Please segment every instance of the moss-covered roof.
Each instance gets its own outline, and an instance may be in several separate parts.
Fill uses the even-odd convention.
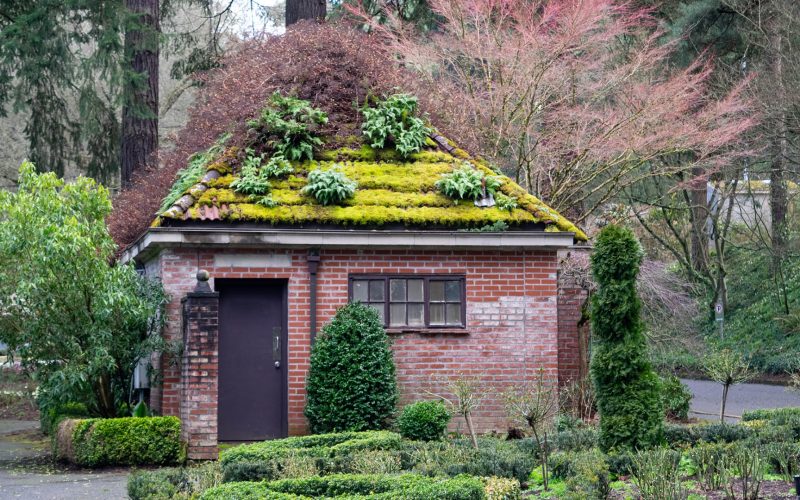
[[[317,226],[322,225],[375,228],[401,225],[414,228],[451,229],[475,229],[503,222],[511,229],[539,225],[546,231],[574,232],[576,240],[585,241],[587,236],[572,223],[506,176],[500,176],[502,183],[498,191],[515,200],[517,207],[510,210],[475,206],[472,200],[454,200],[438,192],[435,185],[442,175],[466,164],[488,175],[497,175],[484,161],[470,156],[439,135],[432,134],[423,150],[403,158],[393,149],[376,150],[364,145],[315,152],[313,160],[293,163],[294,172],[284,178],[272,180],[271,197],[274,206],[259,205],[253,197],[238,193],[231,186],[238,173],[233,166],[240,152],[234,147],[229,147],[209,161],[201,178],[155,220],[153,226],[182,224],[186,221],[219,221],[261,223],[284,226]],[[316,168],[325,170],[338,165],[346,176],[358,183],[354,195],[338,205],[321,206],[313,197],[302,192],[308,172]]]

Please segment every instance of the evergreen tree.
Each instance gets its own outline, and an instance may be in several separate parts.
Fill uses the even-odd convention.
[[[331,322],[323,328],[322,334],[317,337],[311,351],[310,368],[307,380],[307,402],[305,410],[312,432],[316,433],[349,430],[360,431],[384,428],[394,411],[398,396],[393,357],[383,325],[375,311],[359,303],[352,303],[340,308]]]
[[[594,350],[591,365],[591,372],[595,388],[600,419],[600,445],[603,450],[637,450],[657,445],[663,438],[663,410],[660,397],[660,382],[649,362],[640,311],[641,303],[636,291],[636,279],[644,252],[630,229],[611,225],[603,229],[597,237],[594,253],[591,258],[593,276],[598,287],[591,301],[591,315]]]

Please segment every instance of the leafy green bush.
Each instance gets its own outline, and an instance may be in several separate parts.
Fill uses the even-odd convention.
[[[43,407],[40,404],[40,427],[43,433],[47,435],[52,435],[61,421],[67,418],[84,418],[90,416],[85,404],[81,403],[64,403],[49,407]]]
[[[164,468],[150,471],[144,470],[135,471],[128,477],[127,490],[130,500],[158,500],[176,498],[192,498],[210,488],[217,486],[222,483],[222,476],[218,462],[208,462],[197,466],[174,468]]]
[[[318,202],[324,206],[337,204],[352,196],[357,187],[357,183],[346,176],[338,165],[326,170],[322,170],[317,168],[309,172],[307,185],[302,190],[303,193],[312,195]]]
[[[591,259],[593,276],[599,287],[592,297],[591,310],[592,329],[595,341],[591,367],[600,418],[600,447],[605,451],[616,449],[643,449],[660,444],[663,438],[663,411],[659,380],[649,363],[641,316],[641,302],[637,294],[636,279],[643,254],[641,246],[629,229],[608,225],[599,233]]]
[[[129,414],[130,376],[141,358],[170,351],[170,346],[160,332],[166,317],[164,311],[167,297],[160,281],[139,275],[132,263],[112,263],[118,250],[105,222],[113,207],[107,189],[84,176],[68,182],[51,173],[37,173],[34,165],[26,162],[20,167],[17,191],[0,190],[0,299],[4,302],[0,316],[0,339],[26,368],[34,369],[39,382],[37,402],[44,411],[62,404],[76,402],[84,404],[93,416],[114,417],[121,413]]]
[[[270,192],[271,187],[266,170],[261,168],[261,164],[265,155],[255,156],[253,150],[248,148],[247,151],[247,156],[242,163],[239,175],[230,185],[237,192],[253,196],[264,195]]]
[[[664,436],[667,443],[670,447],[675,448],[689,447],[695,445],[700,438],[694,428],[686,425],[672,424],[666,424],[664,431]]]
[[[276,91],[262,110],[259,118],[248,121],[248,125],[256,137],[256,141],[267,144],[273,152],[290,161],[309,160],[313,159],[313,148],[323,143],[316,135],[314,127],[327,123],[328,119],[324,111],[311,107],[310,102],[292,97],[285,97]]]
[[[484,486],[484,491],[486,496],[486,500],[518,500],[522,498],[520,488],[520,483],[516,479],[512,479],[495,477],[489,477],[487,478],[483,478]]]
[[[786,408],[762,409],[750,410],[743,412],[741,419],[744,422],[756,420],[767,420],[773,423],[785,423],[788,419],[793,417],[800,418],[800,407],[790,407]]]
[[[401,446],[401,437],[395,433],[384,431],[369,431],[365,432],[346,432],[286,438],[239,446],[221,452],[220,461],[225,481],[244,481],[266,479],[271,480],[286,476],[285,469],[303,458],[307,467],[320,474],[327,474],[337,472],[350,472],[353,462],[347,458],[365,452],[379,450],[399,450]]]
[[[485,182],[486,193],[495,193],[501,184],[499,176],[486,175],[471,166],[468,162],[464,162],[460,167],[449,173],[442,174],[440,179],[435,184],[436,188],[445,195],[453,199],[460,200],[477,200],[483,196],[483,187]]]
[[[566,429],[555,434],[553,440],[553,445],[555,449],[563,451],[581,451],[588,450],[597,446],[598,440],[598,433],[596,429],[592,427],[575,427],[577,428]]]
[[[711,443],[730,443],[743,440],[753,436],[754,431],[746,426],[736,424],[710,423],[711,424],[697,425],[694,429],[700,441]]]
[[[128,417],[108,419],[88,419],[78,421],[72,433],[72,448],[76,465],[88,467],[127,465],[168,465],[180,463],[184,460],[182,444],[180,440],[180,421],[175,417],[151,417],[147,418]]]
[[[375,310],[358,303],[351,303],[339,309],[331,322],[325,326],[312,347],[309,372],[306,385],[307,399],[305,410],[312,432],[328,432],[338,430],[364,430],[384,428],[394,411],[398,396],[393,357],[383,325]]]
[[[682,383],[679,378],[673,375],[670,375],[661,379],[662,394],[662,398],[665,414],[668,418],[676,420],[685,421],[688,419],[688,414],[692,397],[692,394],[687,385]]]
[[[440,401],[422,401],[410,404],[404,407],[398,419],[397,424],[399,431],[403,437],[413,440],[429,441],[441,439],[443,436],[451,417],[451,416],[444,404]]]
[[[226,484],[207,490],[200,498],[206,500],[290,499],[330,498],[343,497],[366,497],[375,499],[442,500],[476,500],[485,498],[483,482],[478,478],[463,476],[452,478],[433,478],[413,474],[393,475],[340,475],[279,480],[270,482],[239,482]]]
[[[611,490],[611,479],[608,465],[603,454],[598,449],[574,454],[569,464],[569,473],[565,478],[567,498],[581,499],[604,500],[609,497]]]
[[[369,140],[371,148],[384,148],[387,141],[393,142],[396,150],[404,157],[422,149],[430,132],[421,119],[415,116],[417,109],[417,98],[407,94],[396,94],[376,103],[374,107],[362,109],[363,120],[362,129],[363,135]]]
[[[531,439],[508,441],[490,438],[479,438],[479,448],[475,449],[469,440],[417,442],[408,445],[404,459],[404,468],[424,475],[435,476],[456,476],[462,474],[487,477],[492,476],[516,479],[521,482],[526,481],[531,470],[537,463],[538,452],[534,443]]]

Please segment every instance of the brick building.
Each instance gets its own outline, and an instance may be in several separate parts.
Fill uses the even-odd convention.
[[[578,325],[583,297],[580,291],[558,289],[558,253],[587,238],[578,228],[503,175],[497,192],[515,202],[502,210],[488,194],[481,201],[455,201],[436,191],[435,183],[442,175],[467,165],[485,176],[495,175],[484,162],[465,153],[440,136],[432,135],[423,151],[404,158],[392,150],[375,150],[365,146],[317,152],[312,161],[293,165],[294,173],[272,183],[271,204],[260,204],[230,188],[236,177],[236,149],[218,149],[196,184],[159,214],[153,226],[125,251],[122,260],[135,261],[150,275],[160,277],[170,297],[166,337],[184,342],[180,362],[159,359],[164,382],[151,390],[151,406],[165,415],[179,415],[191,458],[216,458],[217,442],[257,440],[307,432],[304,415],[305,381],[313,338],[341,306],[354,299],[378,310],[392,339],[402,404],[446,391],[449,381],[461,374],[479,377],[486,396],[474,419],[479,432],[508,429],[500,395],[505,387],[521,385],[543,369],[554,384],[581,376],[584,362]],[[329,168],[335,164],[359,186],[354,195],[341,206],[323,206],[301,191],[310,168]],[[453,428],[464,427],[455,418]]]

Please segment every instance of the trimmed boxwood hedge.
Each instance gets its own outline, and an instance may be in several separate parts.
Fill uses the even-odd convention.
[[[796,419],[800,419],[800,407],[789,407],[785,408],[763,409],[750,410],[743,412],[741,420],[744,422],[758,420],[767,420],[779,424],[784,424],[788,421]]]
[[[185,456],[180,437],[180,420],[175,417],[130,417],[126,418],[77,420],[72,433],[72,453],[75,463],[84,467],[92,467],[126,465],[169,465],[183,463]]]
[[[277,480],[270,482],[238,482],[225,484],[208,490],[201,496],[201,500],[295,499],[326,498],[363,498],[367,496],[373,499],[440,500],[476,500],[485,498],[484,485],[480,477],[460,476],[453,478],[438,478],[422,476],[414,474],[390,475],[364,475],[336,474],[325,476],[314,476],[306,478]]]
[[[366,431],[362,432],[347,432],[294,437],[239,446],[225,451],[221,453],[220,460],[225,481],[250,481],[266,479],[276,479],[280,474],[285,460],[288,456],[301,457],[311,457],[317,459],[317,469],[322,472],[338,472],[336,464],[356,451],[371,450],[396,450],[401,448],[402,440],[399,434],[386,431]]]

